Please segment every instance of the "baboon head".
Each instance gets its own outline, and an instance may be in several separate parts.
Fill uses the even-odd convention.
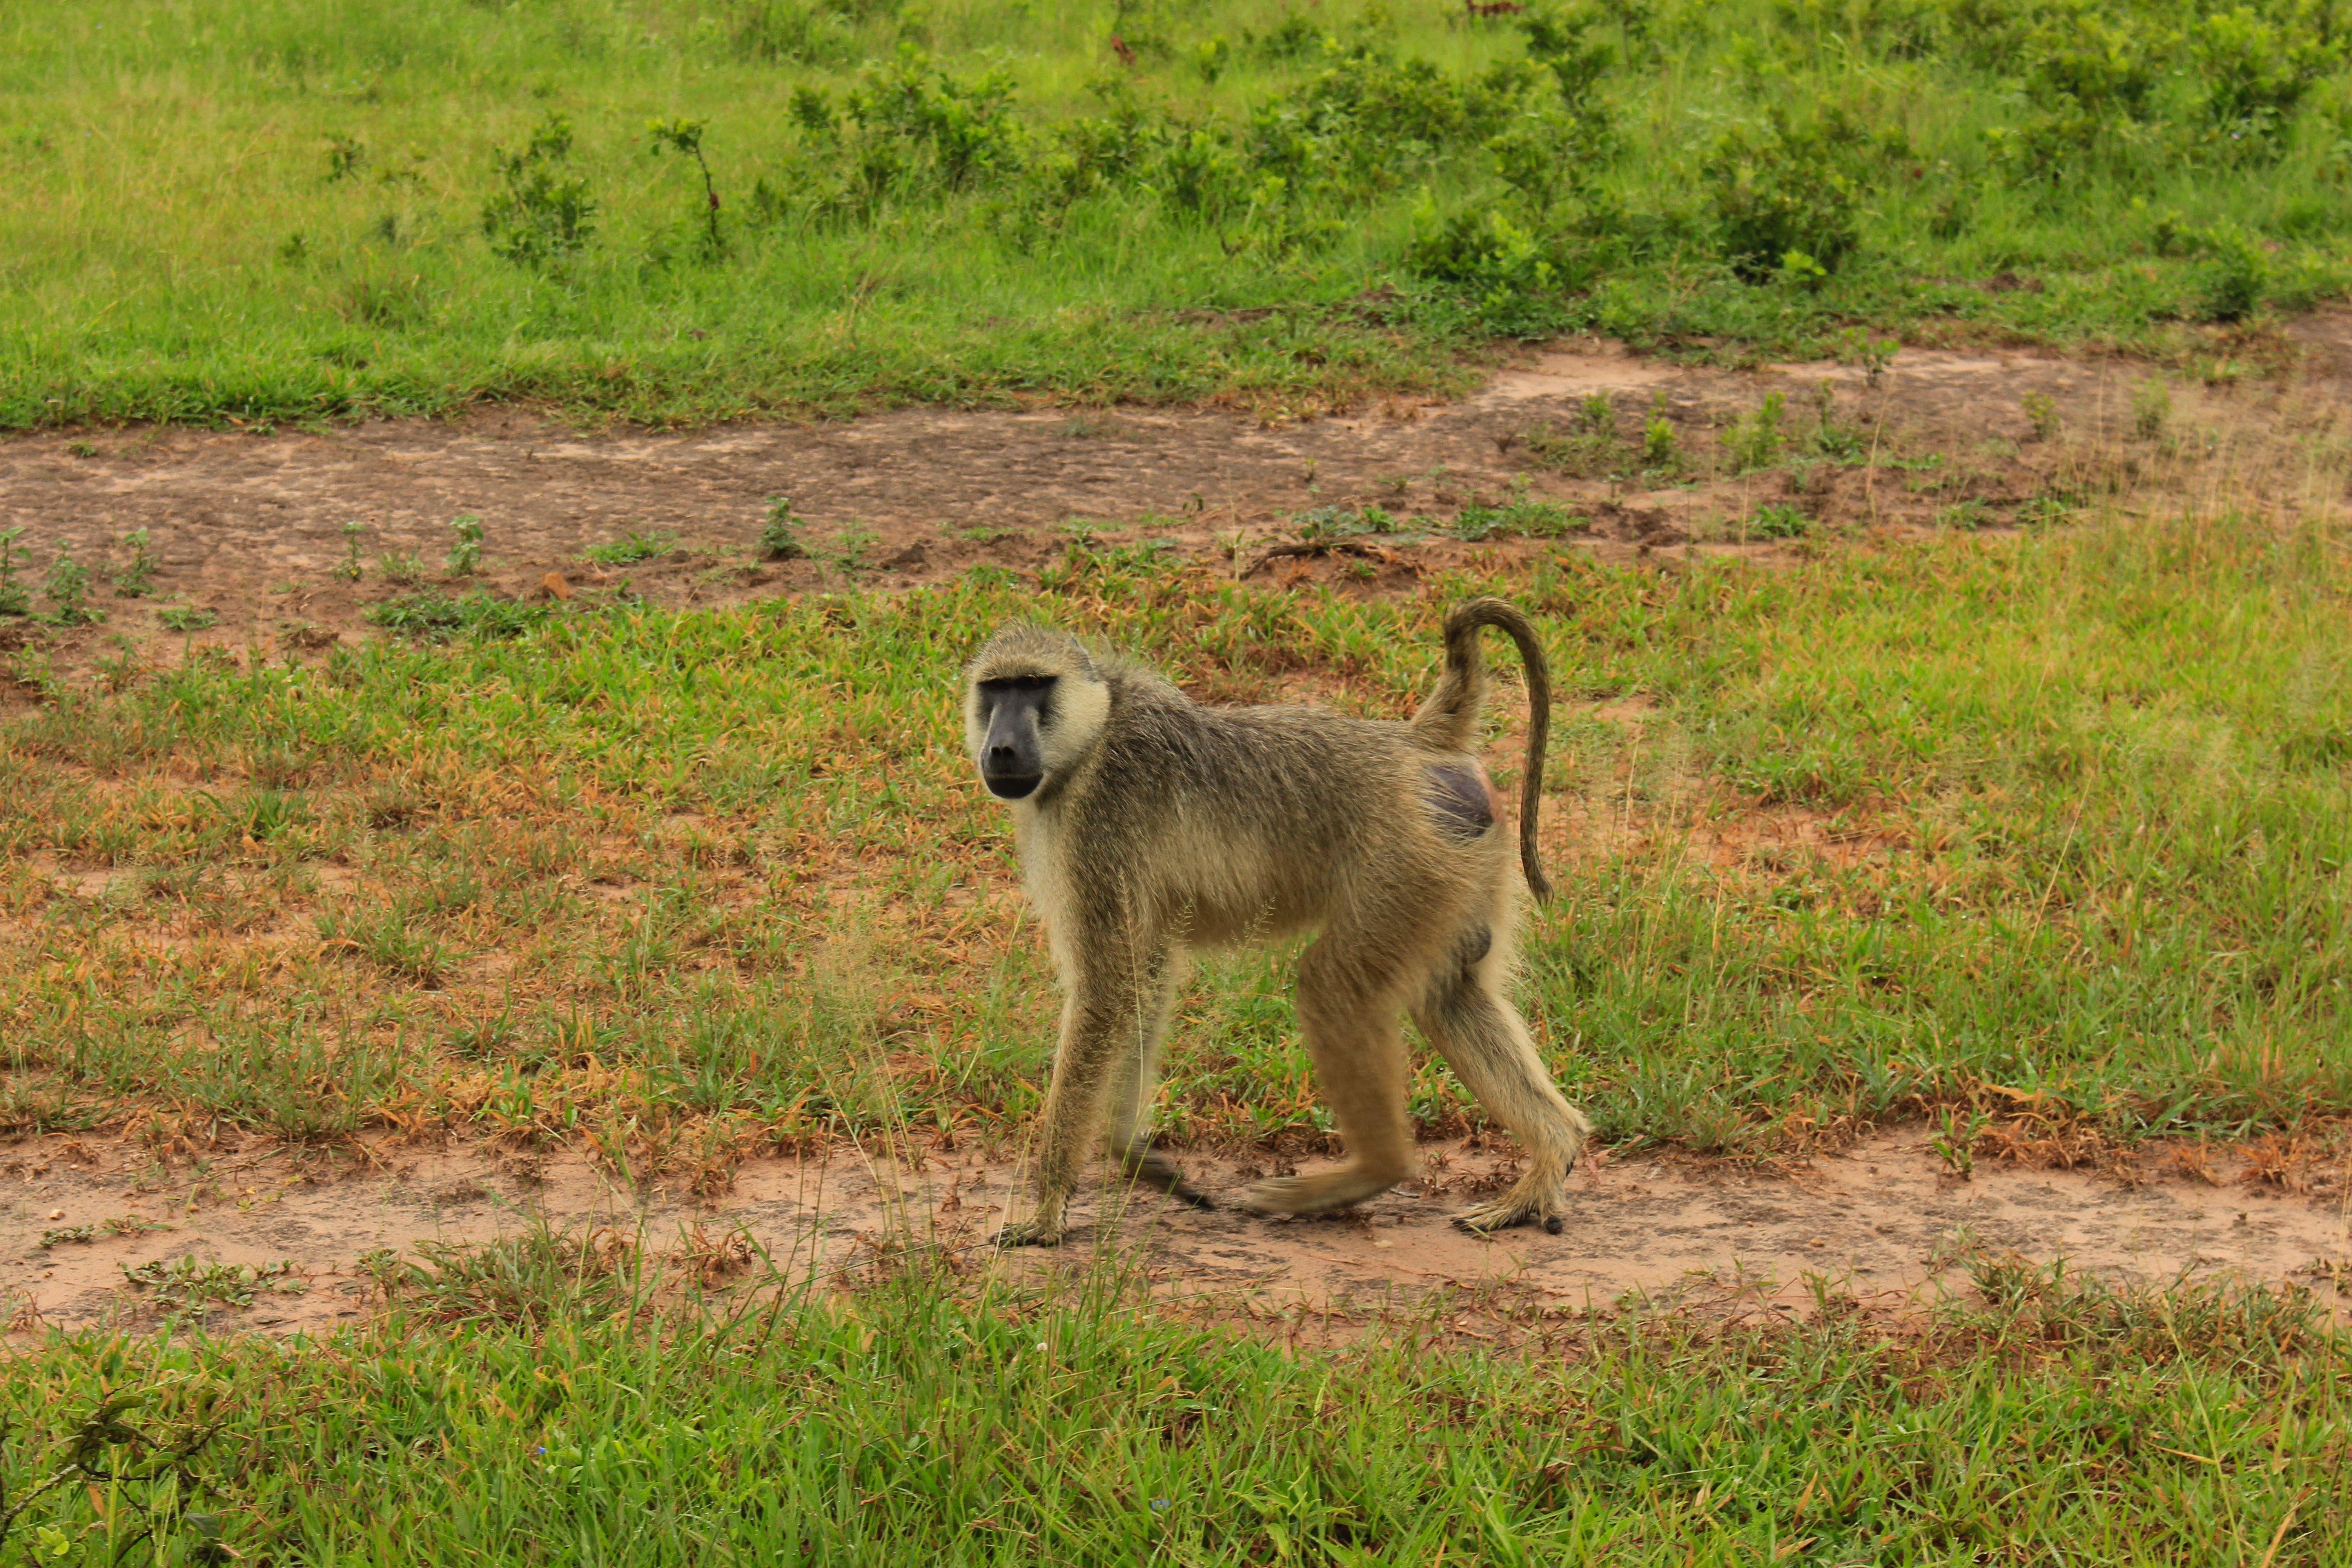
[[[965,722],[967,749],[990,793],[1007,800],[1023,800],[1047,792],[1091,750],[1108,711],[1108,689],[1096,662],[1080,643],[1066,634],[1033,625],[1013,625],[997,631],[965,669]]]

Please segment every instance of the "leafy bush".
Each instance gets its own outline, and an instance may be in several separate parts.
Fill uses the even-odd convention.
[[[1862,206],[1882,159],[1908,153],[1899,135],[1872,137],[1844,112],[1833,110],[1800,127],[1776,110],[1763,127],[1735,127],[1719,137],[1702,164],[1701,176],[1717,223],[1719,253],[1742,280],[1758,284],[1790,273],[1806,278],[1832,275],[1860,245]]]
[[[497,153],[496,167],[504,187],[485,205],[480,220],[492,251],[507,260],[522,266],[544,266],[579,253],[593,237],[595,205],[585,177],[566,173],[573,132],[566,116],[551,112],[542,120],[521,152]]]
[[[1433,232],[1414,240],[1408,250],[1408,265],[1421,276],[1466,286],[1481,327],[1503,336],[1541,336],[1559,330],[1569,321],[1561,272],[1545,241],[1499,209],[1489,207],[1457,213],[1444,220]]]
[[[2249,151],[2273,151],[2284,124],[2305,100],[2324,69],[2340,60],[2342,47],[2319,17],[2295,16],[2282,25],[2242,5],[2205,16],[2189,29],[2189,53],[2204,89],[2204,113],[2215,134],[2245,143]]]

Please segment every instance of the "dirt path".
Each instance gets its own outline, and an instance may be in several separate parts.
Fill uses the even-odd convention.
[[[1214,411],[901,412],[845,424],[740,426],[691,434],[580,433],[520,410],[492,409],[457,423],[392,422],[267,435],[149,428],[47,433],[0,440],[0,528],[22,527],[20,580],[37,586],[60,547],[89,567],[126,560],[125,536],[143,529],[159,569],[145,600],[96,597],[108,624],[71,633],[0,622],[0,642],[39,641],[68,669],[118,637],[178,643],[158,626],[159,608],[195,608],[218,617],[209,637],[238,645],[310,647],[366,634],[363,608],[396,591],[383,558],[413,557],[436,582],[459,512],[482,518],[488,586],[507,596],[636,594],[660,603],[717,603],[859,582],[896,586],[955,574],[981,561],[1031,571],[1087,530],[1109,542],[1168,538],[1190,554],[1290,581],[1326,580],[1360,592],[1403,586],[1431,569],[1548,547],[1423,537],[1387,551],[1390,560],[1262,560],[1261,545],[1299,512],[1328,505],[1439,518],[1524,492],[1563,502],[1588,524],[1576,547],[1621,556],[1676,549],[1750,550],[1745,524],[1761,503],[1788,500],[1823,523],[1892,530],[2008,525],[2033,498],[2057,490],[2160,491],[2169,506],[2257,498],[2285,508],[2336,501],[2343,485],[2340,421],[2352,377],[2352,314],[2307,319],[2295,369],[2207,386],[2174,381],[2158,435],[2143,426],[2146,366],[2042,354],[1905,351],[1875,388],[1853,366],[1800,363],[1746,372],[1669,367],[1592,342],[1528,355],[1463,404],[1399,405],[1278,428]],[[1867,439],[1871,465],[1808,464],[1737,477],[1721,459],[1723,432],[1780,393],[1789,457],[1801,454],[1825,384],[1832,416]],[[1636,447],[1661,410],[1695,476],[1681,484],[1578,476],[1573,433],[1600,396],[1618,447]],[[804,516],[812,559],[763,565],[752,552],[769,498],[780,494]],[[610,570],[583,562],[582,550],[633,531],[675,535],[675,549]],[[359,583],[337,577],[352,521],[365,526]],[[2040,433],[2027,400],[2048,399]]]
[[[1816,1276],[1852,1294],[1898,1300],[1968,1289],[1970,1260],[2010,1254],[2118,1279],[2229,1279],[2312,1287],[2343,1316],[2352,1315],[2352,1250],[2345,1172],[2320,1171],[2299,1195],[2244,1181],[2225,1157],[2200,1182],[2170,1179],[2128,1184],[2089,1173],[1982,1164],[1969,1181],[1953,1179],[1915,1130],[1891,1131],[1785,1175],[1681,1160],[1602,1159],[1575,1177],[1565,1233],[1517,1232],[1489,1242],[1455,1231],[1445,1217],[1496,1175],[1496,1156],[1460,1145],[1429,1145],[1424,1179],[1339,1218],[1273,1223],[1224,1209],[1202,1214],[1139,1197],[1107,1226],[1122,1194],[1098,1194],[1080,1205],[1079,1226],[1060,1254],[1021,1253],[992,1266],[1020,1269],[1065,1262],[1108,1241],[1140,1251],[1165,1289],[1270,1312],[1410,1303],[1444,1286],[1496,1287],[1574,1311],[1638,1295],[1803,1309]],[[935,1241],[992,1260],[981,1240],[1000,1222],[1011,1167],[977,1152],[929,1155],[919,1169],[839,1151],[823,1159],[761,1161],[743,1167],[730,1194],[705,1205],[634,1192],[572,1155],[520,1161],[481,1146],[423,1149],[380,1142],[362,1159],[266,1151],[163,1173],[127,1144],[100,1151],[58,1139],[16,1146],[0,1170],[0,1280],[18,1328],[152,1324],[175,1259],[244,1270],[253,1304],[213,1310],[211,1326],[283,1333],[330,1328],[368,1313],[379,1298],[362,1255],[517,1237],[541,1224],[574,1234],[608,1226],[661,1257],[704,1267],[762,1251],[789,1276],[857,1267],[898,1240]],[[1255,1173],[1234,1162],[1194,1158],[1212,1192],[1231,1193]]]

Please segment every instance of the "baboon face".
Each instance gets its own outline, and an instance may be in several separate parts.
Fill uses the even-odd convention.
[[[1046,770],[1046,734],[1054,721],[1056,676],[1018,676],[975,682],[976,716],[982,732],[975,757],[982,781],[992,795],[1006,800],[1024,799],[1037,791]]]
[[[998,798],[1042,806],[1052,797],[1061,779],[1080,766],[1100,736],[1110,712],[1110,688],[1085,647],[1065,633],[1018,623],[1000,630],[964,669],[966,745],[986,787]]]

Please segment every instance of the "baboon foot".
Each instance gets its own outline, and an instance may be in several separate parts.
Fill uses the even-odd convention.
[[[1159,1189],[1176,1200],[1203,1210],[1213,1209],[1215,1205],[1207,1195],[1191,1185],[1175,1164],[1157,1151],[1147,1151],[1122,1156],[1120,1163],[1124,1174],[1136,1183]]]
[[[1559,1197],[1528,1193],[1516,1188],[1493,1201],[1476,1206],[1454,1217],[1453,1223],[1465,1232],[1484,1237],[1524,1224],[1539,1224],[1548,1234],[1560,1235],[1565,1224]]]
[[[1270,1178],[1255,1183],[1244,1191],[1239,1206],[1251,1213],[1262,1215],[1318,1214],[1345,1208],[1383,1193],[1404,1178],[1400,1174],[1346,1168],[1313,1175]]]
[[[1007,1249],[1029,1246],[1055,1247],[1059,1245],[1065,1233],[1065,1227],[1058,1224],[1048,1226],[1036,1219],[1005,1226],[997,1232],[992,1240],[997,1248]]]

